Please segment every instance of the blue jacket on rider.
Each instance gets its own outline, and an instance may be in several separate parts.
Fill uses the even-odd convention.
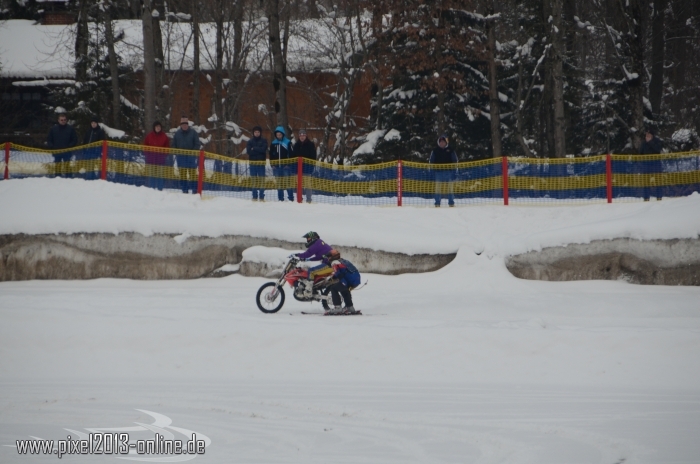
[[[360,273],[352,263],[344,259],[340,258],[341,259],[334,260],[331,264],[334,270],[333,278],[338,279],[340,283],[349,288],[360,286],[361,278]]]

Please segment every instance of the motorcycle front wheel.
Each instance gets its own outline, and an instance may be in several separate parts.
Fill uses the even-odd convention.
[[[264,313],[276,313],[281,309],[285,301],[285,293],[282,287],[277,287],[276,282],[268,282],[260,287],[256,296],[256,302],[259,309]]]

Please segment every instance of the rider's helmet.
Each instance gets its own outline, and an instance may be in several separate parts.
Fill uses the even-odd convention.
[[[311,231],[306,233],[302,238],[306,238],[307,242],[306,244],[306,248],[310,247],[314,242],[320,238],[318,234],[319,233],[313,232],[315,231]]]
[[[335,249],[331,249],[329,252],[324,255],[324,258],[330,263],[336,260],[340,259],[340,252]]]

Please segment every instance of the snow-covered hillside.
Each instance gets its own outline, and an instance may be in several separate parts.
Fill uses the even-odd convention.
[[[540,208],[492,206],[446,209],[348,207],[197,198],[99,182],[42,179],[0,182],[0,233],[103,232],[175,232],[195,235],[246,234],[295,240],[312,228],[332,243],[414,253],[458,251],[456,260],[437,272],[394,276],[364,275],[369,284],[353,296],[365,315],[356,317],[325,317],[300,313],[321,308],[289,299],[280,313],[266,316],[255,308],[255,291],[267,280],[236,275],[220,279],[160,282],[116,280],[0,282],[0,446],[0,462],[43,462],[52,458],[16,455],[14,441],[32,436],[57,439],[92,428],[132,427],[132,438],[152,436],[154,416],[140,410],[166,415],[175,426],[205,434],[212,442],[195,462],[500,463],[694,463],[700,454],[696,436],[700,420],[700,288],[631,285],[624,282],[544,282],[517,280],[505,268],[504,255],[552,245],[615,237],[657,238],[698,237],[700,197],[636,204]],[[117,462],[113,456],[65,456],[68,462]]]

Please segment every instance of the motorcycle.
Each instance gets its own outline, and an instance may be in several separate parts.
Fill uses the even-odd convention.
[[[285,266],[281,276],[276,282],[268,282],[261,286],[256,295],[256,302],[259,309],[264,313],[276,313],[281,309],[285,301],[285,293],[283,288],[286,281],[293,289],[293,297],[298,301],[307,302],[316,301],[320,301],[325,311],[330,310],[331,301],[330,286],[337,281],[326,278],[327,276],[316,277],[312,284],[307,281],[309,270],[296,266],[300,262],[299,258],[292,256]],[[313,285],[310,296],[306,291],[308,285]]]

